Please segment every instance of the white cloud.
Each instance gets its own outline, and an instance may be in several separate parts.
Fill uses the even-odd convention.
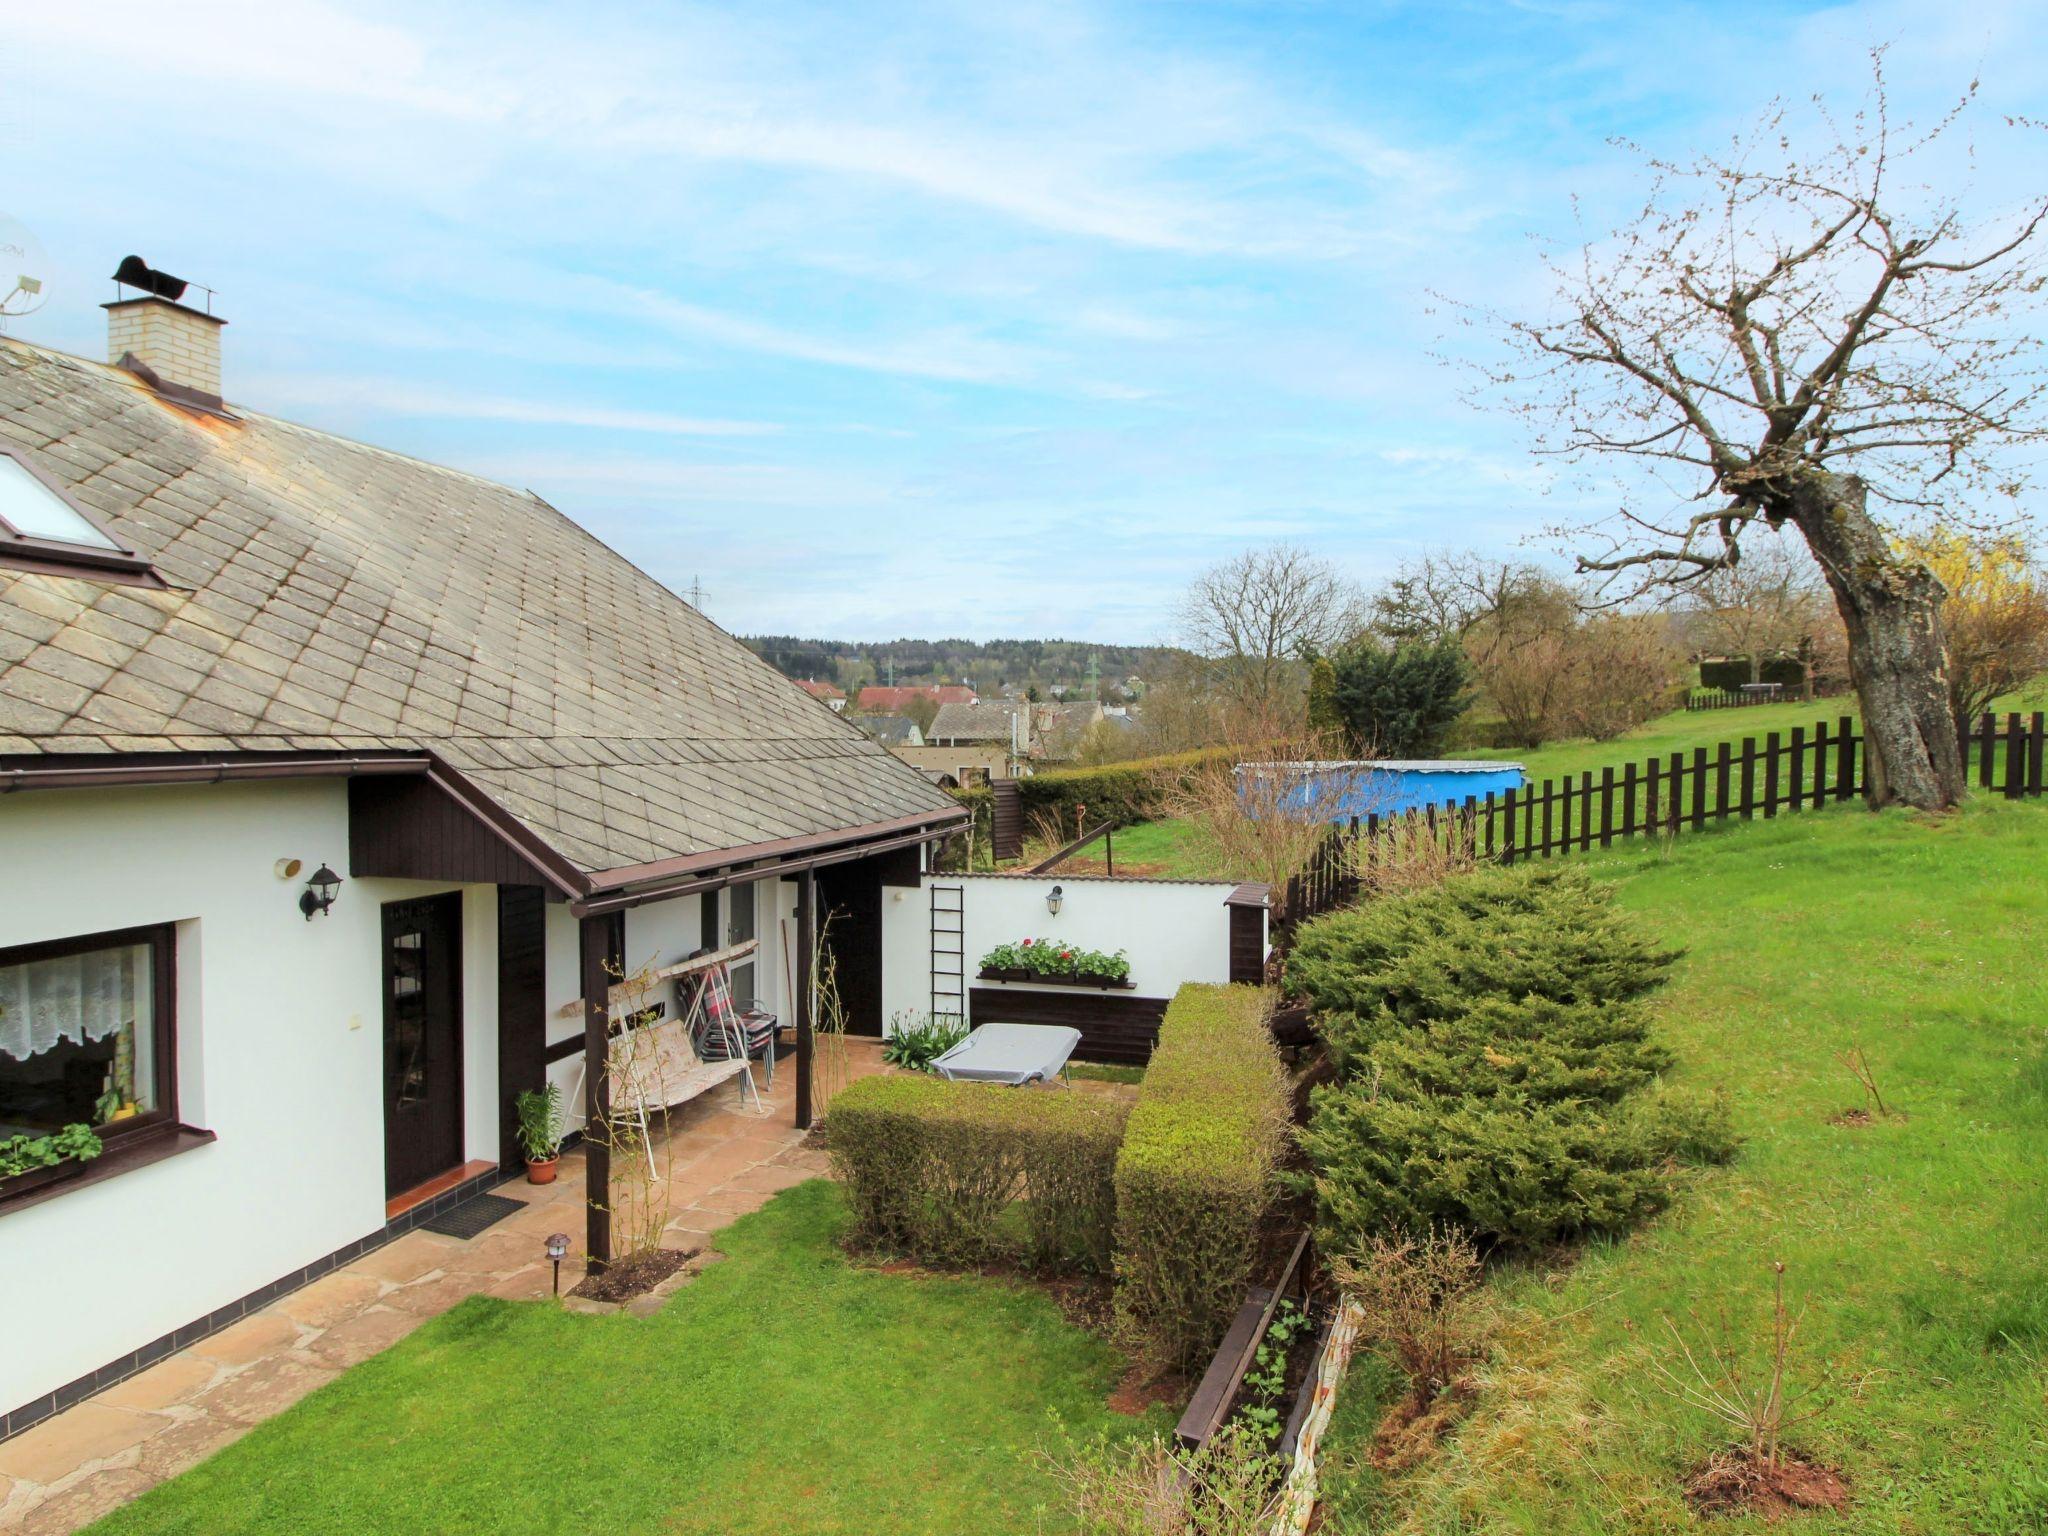
[[[510,423],[698,437],[755,437],[781,432],[779,423],[696,417],[653,410],[522,399],[470,392],[466,387],[431,388],[401,379],[286,372],[256,375],[238,383],[237,397],[254,407],[347,408],[401,416]]]

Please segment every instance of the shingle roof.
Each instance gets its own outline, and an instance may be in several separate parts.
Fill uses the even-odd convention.
[[[1034,707],[1034,752],[1044,758],[1054,760],[1070,759],[1079,753],[1088,731],[1104,717],[1100,702],[1090,700],[1072,703],[1043,704]]]
[[[885,746],[895,747],[923,745],[925,740],[914,720],[904,716],[870,716],[862,716],[858,723],[861,730]]]
[[[927,740],[935,742],[1009,742],[1012,737],[1012,721],[1020,710],[1026,707],[1021,701],[988,701],[977,703],[947,703],[940,706],[926,735]]]
[[[55,753],[417,749],[435,752],[580,868],[592,872],[942,811],[953,803],[913,770],[797,688],[712,623],[533,494],[240,409],[234,423],[177,410],[120,370],[0,339],[0,440],[24,449],[152,562],[169,591],[0,569],[0,757]]]

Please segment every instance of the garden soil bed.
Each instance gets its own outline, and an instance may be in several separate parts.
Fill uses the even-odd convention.
[[[588,1275],[571,1290],[570,1295],[585,1300],[613,1303],[623,1302],[648,1292],[682,1268],[692,1254],[657,1247],[618,1261],[602,1272]]]
[[[1734,1515],[1754,1513],[1773,1521],[1798,1512],[1817,1510],[1841,1511],[1849,1504],[1849,1489],[1841,1474],[1794,1451],[1780,1449],[1777,1466],[1768,1468],[1747,1447],[1715,1453],[1687,1482],[1685,1492],[1689,1504],[1701,1515]]]

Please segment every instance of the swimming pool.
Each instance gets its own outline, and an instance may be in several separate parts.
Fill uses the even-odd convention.
[[[1525,787],[1526,779],[1521,763],[1498,761],[1430,760],[1362,760],[1242,764],[1236,769],[1242,793],[1255,802],[1295,809],[1312,808],[1327,820],[1388,816],[1426,807],[1462,803],[1467,796],[1483,801],[1487,794]],[[1262,782],[1267,775],[1278,775],[1278,785]]]

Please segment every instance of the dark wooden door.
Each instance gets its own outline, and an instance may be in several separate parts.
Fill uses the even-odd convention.
[[[460,893],[392,903],[382,907],[387,1195],[400,1194],[462,1163]]]
[[[865,859],[821,867],[817,873],[818,901],[821,919],[829,918],[828,937],[835,965],[835,976],[849,1034],[879,1036],[882,1030],[881,889],[882,864],[876,859]]]

